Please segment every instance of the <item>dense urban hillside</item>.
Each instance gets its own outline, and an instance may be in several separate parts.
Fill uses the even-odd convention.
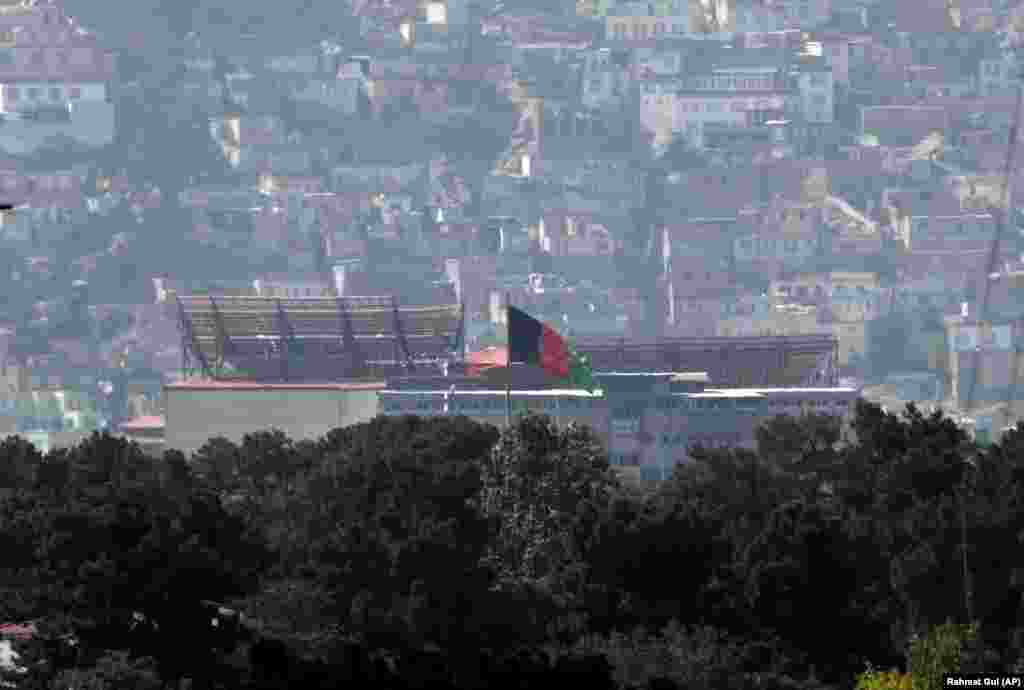
[[[41,455],[17,437],[0,446],[3,494],[0,504],[0,622],[25,624],[2,673],[12,688],[168,688],[537,688],[583,680],[591,688],[850,688],[867,667],[904,670],[909,655],[919,676],[964,639],[962,669],[1011,670],[1021,664],[1021,525],[1024,515],[1024,426],[1008,434],[1004,443],[979,451],[950,420],[909,408],[901,418],[861,403],[847,440],[829,417],[777,418],[761,429],[758,452],[728,449],[695,450],[697,460],[656,489],[621,486],[589,428],[558,428],[546,417],[524,417],[506,434],[463,418],[385,418],[332,432],[317,442],[294,442],[274,431],[249,436],[238,445],[214,438],[190,461],[173,451],[154,464],[134,445],[100,434],[72,449]],[[861,678],[864,687],[900,682],[899,673]],[[963,628],[942,623],[976,624],[973,642]]]

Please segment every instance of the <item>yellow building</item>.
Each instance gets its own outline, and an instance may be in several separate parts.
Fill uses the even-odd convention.
[[[621,40],[645,40],[658,38],[667,35],[679,35],[735,31],[735,14],[732,10],[732,0],[660,0],[652,4],[642,3],[622,3],[621,9],[605,9],[599,0],[577,3],[577,13],[605,17],[606,38]]]
[[[819,323],[818,309],[814,306],[780,303],[776,303],[766,312],[731,316],[720,320],[716,329],[718,337],[791,336],[813,334],[827,334],[831,332],[828,326]]]
[[[852,354],[865,355],[867,345],[867,322],[877,314],[881,291],[877,274],[872,272],[836,272],[799,275],[789,279],[771,281],[770,294],[777,299],[814,300],[829,304],[830,315],[823,322],[839,342],[839,362],[843,365],[849,364]]]

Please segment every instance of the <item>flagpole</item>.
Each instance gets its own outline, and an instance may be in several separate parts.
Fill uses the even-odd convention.
[[[507,357],[506,366],[506,388],[505,392],[506,404],[506,428],[511,429],[512,408],[511,397],[511,368],[512,364],[511,357],[510,324],[509,312],[510,302],[510,293],[506,291],[505,296]]]

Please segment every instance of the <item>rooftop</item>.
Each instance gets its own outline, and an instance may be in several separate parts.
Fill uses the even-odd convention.
[[[258,391],[288,391],[292,390],[303,391],[327,390],[344,391],[368,391],[385,389],[387,385],[383,382],[305,383],[270,383],[246,381],[221,381],[205,379],[181,380],[165,384],[165,390],[235,390]]]
[[[623,376],[636,377],[640,376],[655,377],[671,377],[672,382],[707,382],[710,380],[707,372],[612,372],[594,372],[595,376],[605,377],[616,376]]]
[[[439,389],[407,390],[384,389],[379,392],[383,394],[396,395],[432,395],[445,396],[453,393],[460,396],[470,395],[479,396],[487,396],[506,395],[507,391],[499,389],[458,389],[454,387],[448,390]],[[603,389],[597,389],[592,393],[584,390],[561,389],[516,390],[512,389],[511,397],[572,397],[595,398],[603,397]]]
[[[123,431],[165,429],[165,417],[157,415],[147,415],[134,418],[121,424],[119,428]]]
[[[722,393],[734,395],[742,394],[771,395],[782,393],[792,393],[796,394],[807,393],[858,393],[860,389],[849,387],[774,387],[770,388],[744,388],[722,389],[706,389],[705,393]]]

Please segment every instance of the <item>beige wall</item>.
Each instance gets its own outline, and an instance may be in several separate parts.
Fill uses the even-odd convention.
[[[830,325],[833,333],[838,339],[839,350],[838,355],[840,365],[849,365],[851,355],[856,352],[862,356],[866,355],[866,323],[862,320],[852,322],[834,322]]]
[[[236,443],[247,433],[279,429],[294,440],[316,440],[335,428],[367,421],[377,415],[377,390],[344,390],[333,388],[308,389],[276,387],[238,389],[224,388],[182,388],[170,386],[165,389],[166,411],[166,448],[179,450],[187,454],[195,452],[212,437],[223,436]]]

